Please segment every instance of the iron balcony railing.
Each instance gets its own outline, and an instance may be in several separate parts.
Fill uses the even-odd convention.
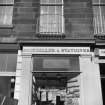
[[[41,20],[44,18],[40,16],[37,20],[36,29],[37,33],[41,35],[41,36],[45,35],[43,36],[55,36],[53,35],[57,36],[61,36],[64,35],[65,31],[64,18],[61,17],[63,16],[57,16],[57,21],[56,19],[54,23],[53,21],[55,20],[51,21],[49,20],[51,20],[50,17],[48,21],[48,17],[46,20]]]

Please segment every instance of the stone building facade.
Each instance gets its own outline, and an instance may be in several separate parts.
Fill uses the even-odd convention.
[[[0,94],[18,100],[18,105],[51,105],[49,104],[58,105],[103,105],[105,102],[104,100],[105,96],[105,89],[104,85],[105,81],[105,65],[104,67],[105,59],[105,20],[105,12],[104,14],[105,6],[105,0],[1,0],[0,3],[0,58]]]

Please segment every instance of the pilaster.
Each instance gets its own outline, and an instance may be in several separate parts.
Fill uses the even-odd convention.
[[[81,79],[80,84],[81,82],[80,87],[80,95],[81,105],[102,105],[102,98],[101,85],[100,78],[99,65],[98,63],[94,63],[91,58],[91,56],[81,56],[79,57],[80,65],[80,73],[81,71],[80,77]]]
[[[15,99],[19,99],[20,89],[21,82],[22,72],[22,57],[21,50],[18,50],[17,61],[16,74],[15,86],[14,97]]]
[[[22,55],[22,66],[21,75],[20,82],[21,80],[20,85],[20,90],[19,97],[19,101],[18,105],[31,105],[31,92],[32,86],[31,88],[32,84],[32,71],[31,73],[32,67],[32,61],[31,63],[32,60],[31,55]]]

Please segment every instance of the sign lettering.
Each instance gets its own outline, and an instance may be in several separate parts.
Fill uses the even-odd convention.
[[[23,48],[24,54],[26,52],[27,53],[40,54],[90,54],[90,48],[88,47],[25,47]]]

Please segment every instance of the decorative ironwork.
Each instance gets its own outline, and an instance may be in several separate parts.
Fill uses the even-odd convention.
[[[105,40],[105,35],[94,35],[94,38],[97,39],[101,40]]]

